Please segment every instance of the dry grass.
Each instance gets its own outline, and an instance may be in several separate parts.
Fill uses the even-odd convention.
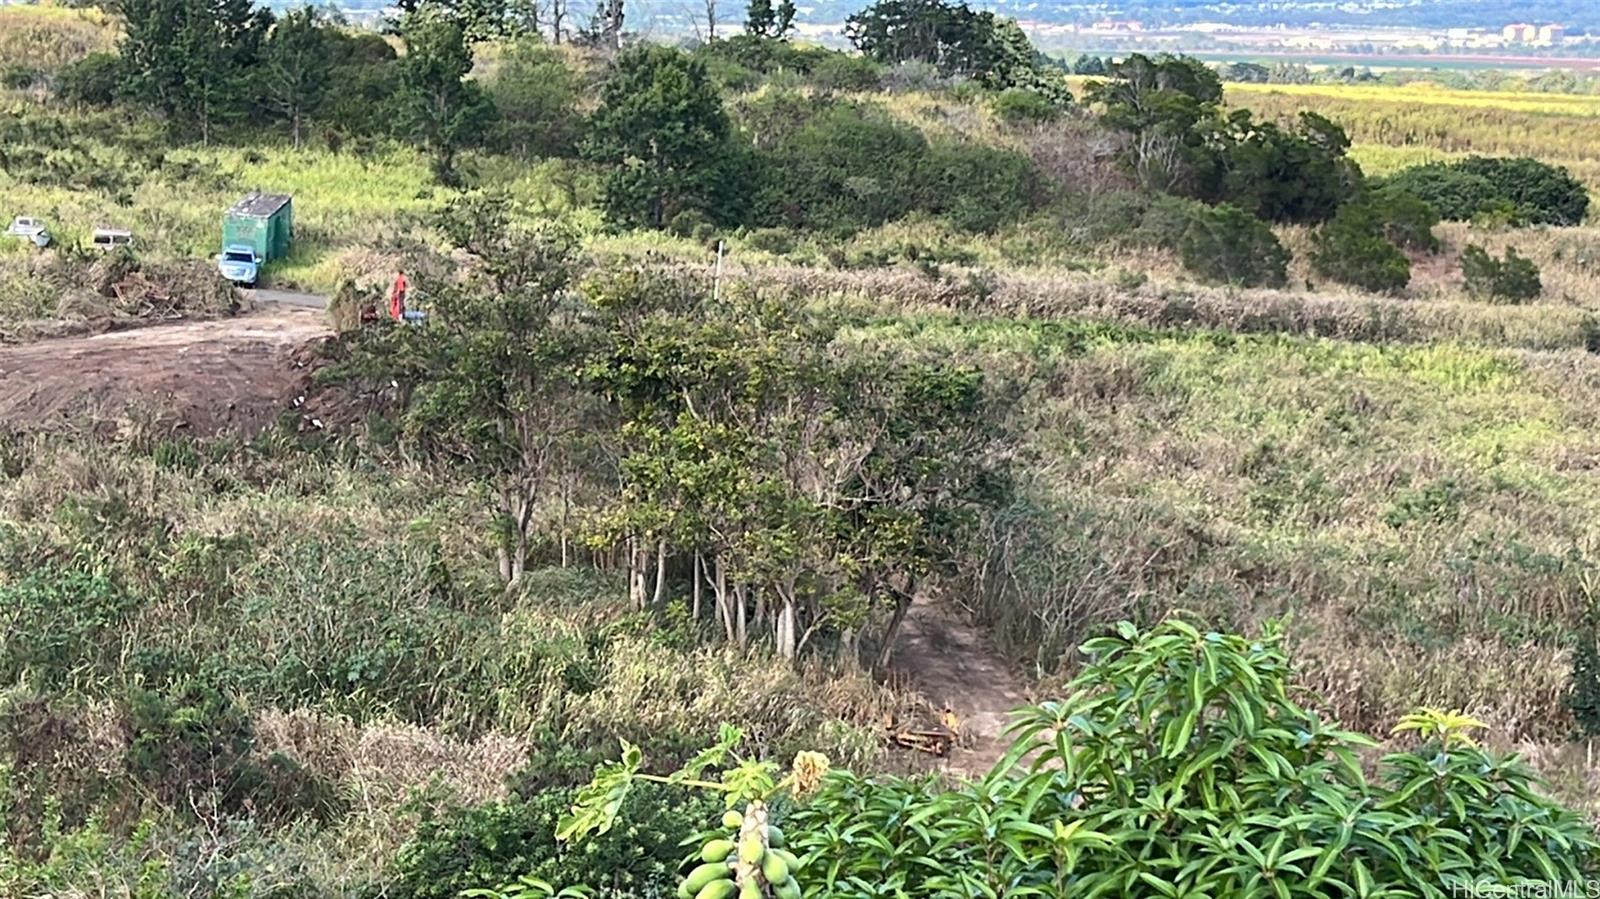
[[[95,8],[73,8],[48,5],[12,5],[0,7],[0,65],[51,72],[92,53],[113,51],[120,38],[120,26],[117,20]]]
[[[1088,318],[1103,321],[1163,328],[1201,328],[1247,334],[1284,334],[1381,343],[1420,343],[1450,341],[1531,350],[1584,349],[1591,317],[1586,309],[1562,305],[1503,306],[1463,300],[1459,291],[1449,299],[1429,300],[1386,297],[1352,292],[1288,290],[1230,290],[1177,281],[1118,283],[1106,273],[1074,271],[964,272],[957,268],[938,278],[907,266],[845,273],[812,268],[759,265],[740,268],[738,277],[754,285],[786,285],[811,296],[825,297],[863,306],[883,304],[905,311],[940,309],[1023,318]]]

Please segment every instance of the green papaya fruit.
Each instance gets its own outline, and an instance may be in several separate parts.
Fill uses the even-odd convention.
[[[767,829],[767,841],[770,846],[776,848],[784,848],[786,844],[786,840],[782,831],[776,825],[769,825]]]
[[[789,879],[790,873],[787,862],[778,853],[782,850],[774,850],[766,853],[761,864],[762,875],[768,883],[776,885]]]
[[[723,826],[730,829],[736,829],[741,827],[743,823],[743,817],[741,813],[735,810],[729,810],[724,815],[722,819]]]
[[[696,893],[695,899],[732,899],[739,889],[731,879],[717,879],[707,884]]]
[[[692,895],[696,895],[709,883],[730,877],[731,869],[727,863],[705,863],[693,869],[684,882],[683,887]]]
[[[802,891],[797,881],[792,876],[781,883],[777,884],[774,888],[774,894],[777,899],[801,899],[802,895]]]
[[[754,877],[749,877],[742,884],[739,891],[739,899],[765,899],[763,892],[759,883]]]
[[[790,873],[793,874],[803,869],[803,862],[791,852],[785,849],[772,848],[770,851],[783,859],[787,866]]]
[[[739,861],[747,865],[756,866],[761,864],[767,850],[757,834],[752,833],[740,843],[738,853]]]
[[[725,839],[720,839],[707,842],[702,849],[701,854],[702,861],[708,863],[724,862],[733,852],[735,845],[733,841]]]

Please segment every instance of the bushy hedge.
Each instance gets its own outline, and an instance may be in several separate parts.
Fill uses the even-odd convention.
[[[890,222],[918,210],[941,214],[963,230],[987,231],[1024,216],[1037,202],[1037,180],[1031,160],[1011,151],[972,142],[953,141],[932,143],[916,129],[867,104],[844,101],[806,110],[777,96],[749,114],[769,132],[777,132],[771,148],[756,151],[765,177],[755,204],[755,224],[844,234]]]
[[[1286,283],[1289,254],[1266,223],[1238,207],[1227,204],[1212,207],[1194,203],[1178,245],[1185,268],[1205,280],[1237,286],[1281,286]]]
[[[1582,222],[1588,212],[1589,198],[1586,188],[1563,168],[1527,158],[1473,157],[1453,163],[1431,163],[1406,169],[1386,180],[1389,189],[1408,193],[1428,203],[1446,220],[1469,221],[1481,215],[1508,210],[1514,223],[1564,225],[1574,225]]]
[[[644,784],[620,810],[620,820],[609,833],[579,845],[557,843],[555,835],[558,820],[571,807],[575,794],[570,790],[552,790],[524,799],[459,809],[424,823],[396,860],[394,878],[371,893],[389,899],[457,899],[463,890],[493,886],[526,874],[547,882],[588,888],[596,899],[632,899],[640,896],[667,896],[676,880],[676,871],[687,851],[680,843],[697,821],[710,820],[721,804],[709,797]]]
[[[1320,228],[1314,238],[1314,249],[1311,259],[1313,271],[1324,277],[1375,292],[1391,293],[1402,290],[1410,281],[1410,260],[1386,235],[1387,221],[1382,211],[1370,203],[1349,203],[1329,222]]]

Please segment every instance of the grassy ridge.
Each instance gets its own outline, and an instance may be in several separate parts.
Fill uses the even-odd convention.
[[[903,340],[1010,374],[1027,371],[1031,469],[1029,497],[998,526],[985,578],[972,591],[979,610],[1017,648],[1049,670],[1098,620],[1188,607],[1233,627],[1248,627],[1266,615],[1294,615],[1291,633],[1312,680],[1346,722],[1381,731],[1409,704],[1462,707],[1484,716],[1510,739],[1560,742],[1572,729],[1561,702],[1566,686],[1565,648],[1597,562],[1591,522],[1600,510],[1600,484],[1581,461],[1599,452],[1592,381],[1575,383],[1558,368],[1501,352],[1450,345],[1388,347],[1275,336],[1243,337],[929,314],[879,325],[868,339]]]

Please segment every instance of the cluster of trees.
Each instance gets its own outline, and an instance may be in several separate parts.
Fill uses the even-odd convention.
[[[427,4],[406,15],[398,28],[408,51],[402,58],[380,34],[352,32],[310,6],[275,15],[244,0],[132,0],[124,5],[127,34],[118,56],[99,55],[86,58],[63,72],[58,93],[69,101],[102,104],[125,99],[159,113],[178,130],[207,143],[224,128],[243,121],[282,123],[298,147],[313,121],[345,135],[393,134],[413,141],[435,153],[442,172],[448,172],[457,149],[488,131],[496,112],[480,85],[466,77],[473,60],[460,21]]]
[[[1000,17],[987,10],[972,10],[966,3],[947,0],[882,0],[848,17],[845,34],[864,55],[887,66],[911,61],[929,64],[945,75],[969,78],[995,90],[1016,87],[1044,88],[1050,80],[1050,70],[1014,19]],[[1064,93],[1058,83],[1047,89]]]
[[[1341,128],[1321,116],[1305,112],[1292,130],[1255,120],[1249,110],[1223,110],[1222,83],[1214,70],[1192,58],[1165,56],[1152,58],[1137,54],[1110,66],[1107,79],[1090,84],[1086,97],[1102,109],[1101,122],[1128,135],[1127,163],[1145,188],[1188,196],[1210,203],[1231,203],[1272,222],[1316,223],[1330,218],[1362,186],[1360,169],[1344,155],[1351,144]]]
[[[1213,208],[1193,211],[1179,247],[1189,269],[1211,280],[1240,285],[1281,285],[1289,257],[1264,223],[1292,223],[1318,226],[1310,266],[1320,276],[1373,291],[1395,292],[1410,282],[1410,253],[1436,253],[1440,245],[1432,230],[1441,218],[1504,224],[1577,224],[1588,213],[1588,191],[1564,169],[1526,158],[1474,158],[1414,167],[1382,181],[1369,182],[1347,154],[1351,142],[1341,126],[1317,114],[1302,112],[1292,128],[1257,119],[1247,110],[1224,110],[1219,74],[1197,60],[1168,56],[1150,58],[1135,54],[1123,62],[1106,64],[1107,79],[1091,83],[1087,98],[1102,110],[1101,122],[1128,135],[1124,164],[1146,189],[1195,199]],[[1476,256],[1469,285],[1475,294],[1526,298],[1530,283],[1520,259],[1516,287],[1493,290],[1478,285],[1499,283]]]
[[[1002,387],[978,372],[890,348],[848,348],[839,321],[774,297],[730,291],[708,299],[706,286],[634,270],[602,271],[575,285],[574,239],[559,229],[521,226],[504,198],[475,196],[452,205],[440,226],[477,259],[469,281],[428,287],[438,319],[425,328],[370,329],[351,338],[344,372],[354,383],[397,384],[404,450],[465,472],[484,490],[504,581],[517,583],[537,547],[558,544],[564,560],[581,540],[627,569],[632,599],[641,608],[661,609],[672,599],[740,645],[766,642],[787,658],[825,646],[882,661],[909,601],[954,562],[987,508],[1004,501],[1009,485]]]
[[[666,227],[688,235],[704,224],[776,226],[843,234],[880,224],[919,210],[945,216],[960,228],[987,231],[1026,212],[1040,199],[1032,163],[1020,154],[973,142],[932,142],[919,131],[866,104],[847,99],[821,99],[791,91],[769,91],[752,100],[744,112],[746,131],[737,133],[724,107],[719,89],[702,58],[661,46],[627,50],[618,58],[590,124],[586,155],[606,166],[604,201],[608,219],[623,226]]]

